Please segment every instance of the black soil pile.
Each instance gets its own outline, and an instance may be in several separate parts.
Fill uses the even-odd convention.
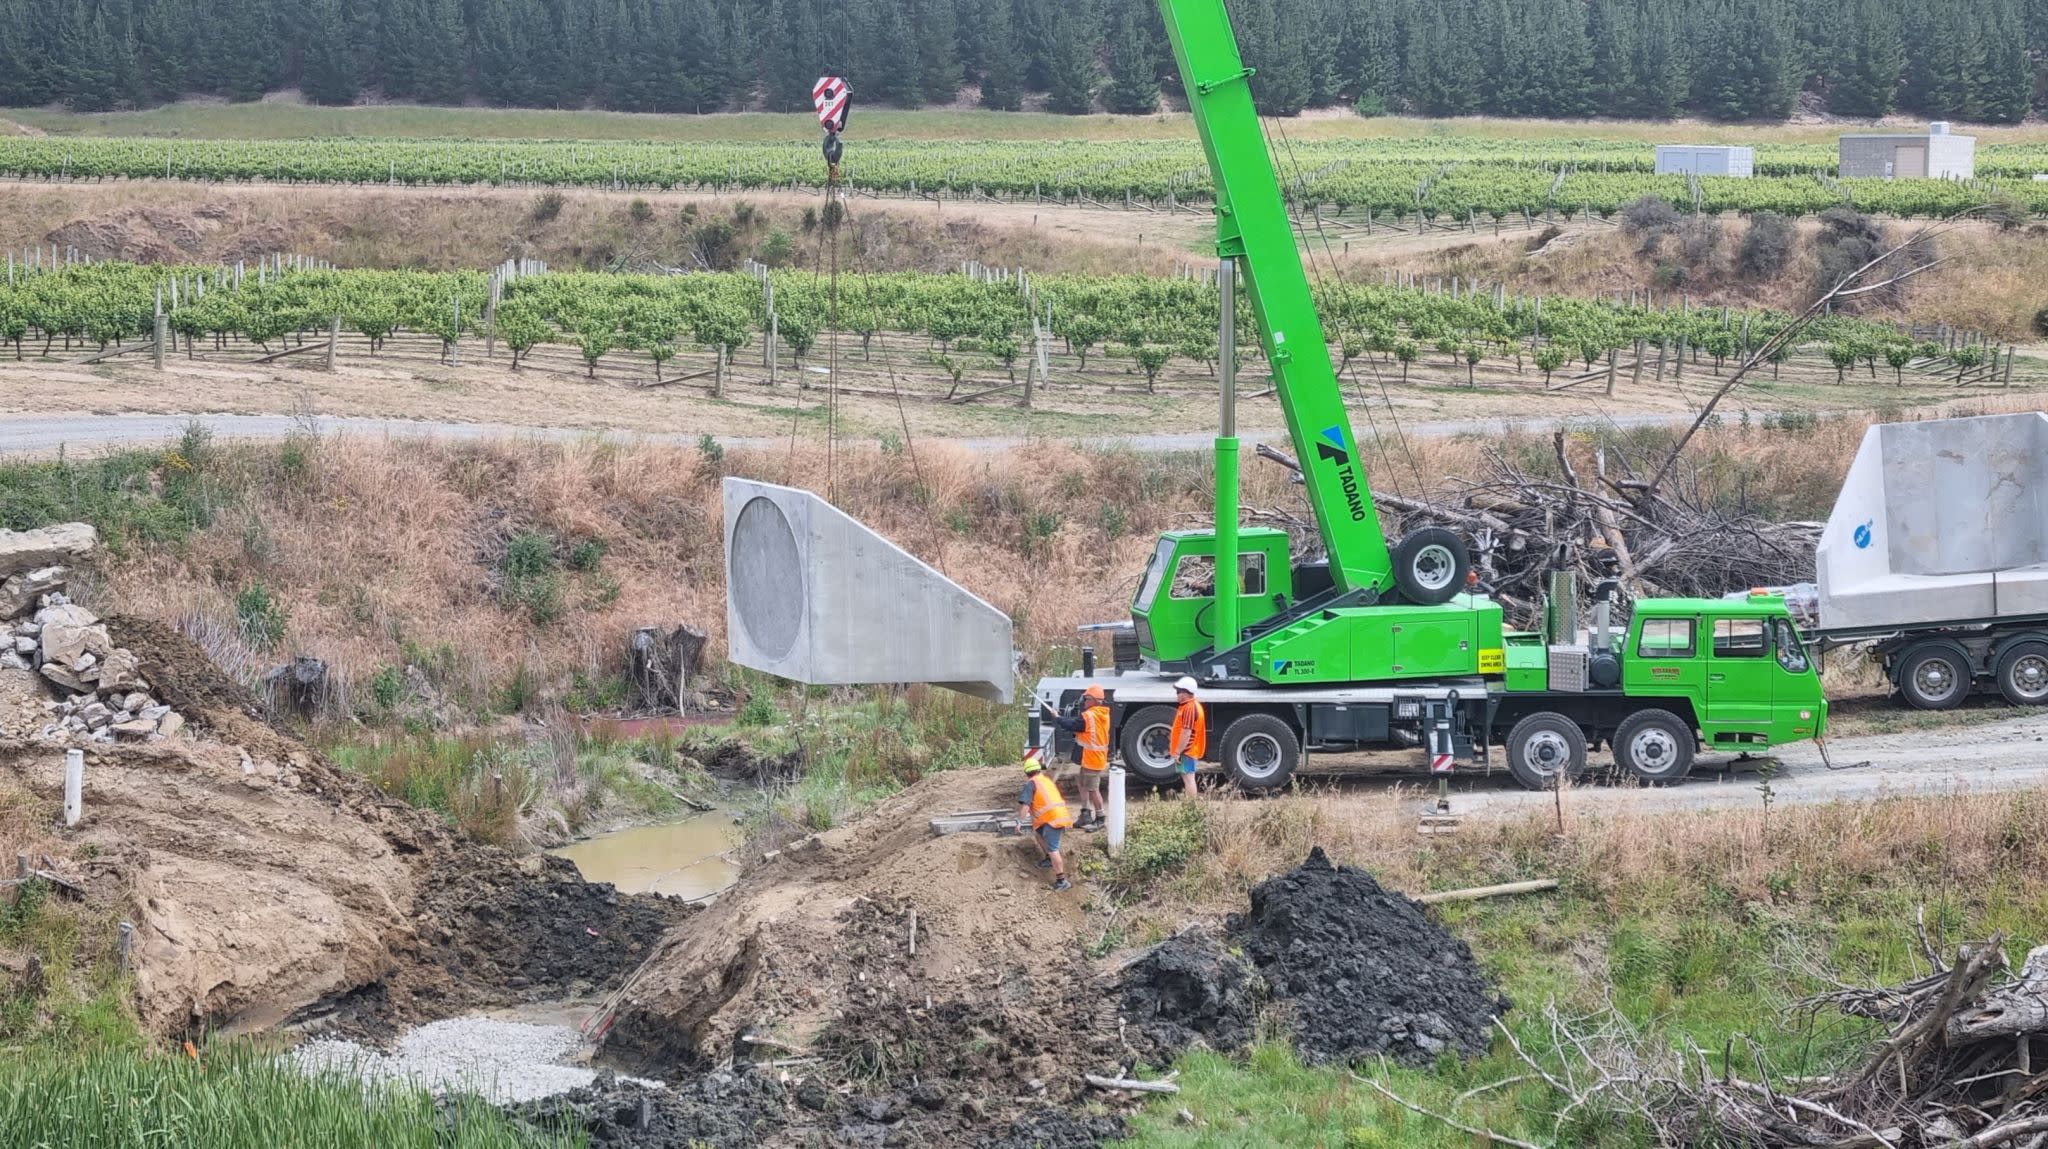
[[[1446,1050],[1473,1057],[1487,1050],[1493,1019],[1510,1008],[1487,984],[1467,945],[1430,920],[1421,906],[1406,897],[1383,890],[1368,872],[1351,867],[1334,867],[1318,847],[1300,868],[1262,883],[1251,892],[1249,913],[1230,917],[1228,935],[1259,972],[1292,1027],[1296,1049],[1311,1064],[1341,1064],[1383,1055],[1408,1066],[1427,1066]]]
[[[602,1073],[591,1086],[511,1108],[512,1113],[546,1130],[572,1130],[584,1132],[592,1149],[752,1149],[788,1124],[789,1092],[771,1073],[743,1064],[730,1071],[714,1072],[669,1088],[655,1088]]]
[[[115,615],[105,619],[113,643],[131,650],[138,658],[140,672],[151,683],[157,698],[203,729],[213,726],[213,717],[227,711],[262,720],[262,709],[252,694],[221,671],[203,649],[176,628],[155,620]]]
[[[1197,926],[1166,940],[1126,968],[1120,987],[1123,1017],[1163,1060],[1199,1043],[1224,1052],[1239,1049],[1250,1041],[1264,988],[1250,961],[1231,952],[1223,942]]]

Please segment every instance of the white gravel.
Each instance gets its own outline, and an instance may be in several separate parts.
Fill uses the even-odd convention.
[[[437,1092],[473,1092],[498,1105],[534,1100],[589,1085],[597,1073],[587,1062],[588,1051],[580,1034],[573,1027],[533,1024],[478,1018],[460,1018],[431,1023],[407,1033],[390,1054],[345,1041],[318,1038],[301,1044],[291,1054],[294,1063],[304,1072],[353,1072],[367,1081],[409,1081]]]

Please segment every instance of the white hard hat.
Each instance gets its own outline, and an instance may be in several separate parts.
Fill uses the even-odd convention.
[[[1174,685],[1174,690],[1187,692],[1192,694],[1197,690],[1197,682],[1191,677],[1183,676],[1176,681]]]

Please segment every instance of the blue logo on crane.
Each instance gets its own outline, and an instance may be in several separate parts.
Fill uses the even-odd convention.
[[[1352,453],[1347,444],[1344,428],[1340,425],[1333,425],[1320,432],[1325,441],[1317,444],[1318,456],[1337,467],[1341,487],[1346,497],[1350,518],[1356,522],[1367,522],[1370,512],[1366,505],[1361,483],[1354,467]]]
[[[1852,538],[1855,546],[1859,549],[1867,549],[1872,545],[1874,538],[1874,520],[1871,520],[1855,528]]]

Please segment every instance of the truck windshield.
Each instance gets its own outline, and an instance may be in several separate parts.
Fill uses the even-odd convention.
[[[1149,564],[1135,603],[1136,611],[1142,613],[1150,610],[1162,583],[1165,573],[1173,558],[1174,544],[1172,540],[1161,538]]]

